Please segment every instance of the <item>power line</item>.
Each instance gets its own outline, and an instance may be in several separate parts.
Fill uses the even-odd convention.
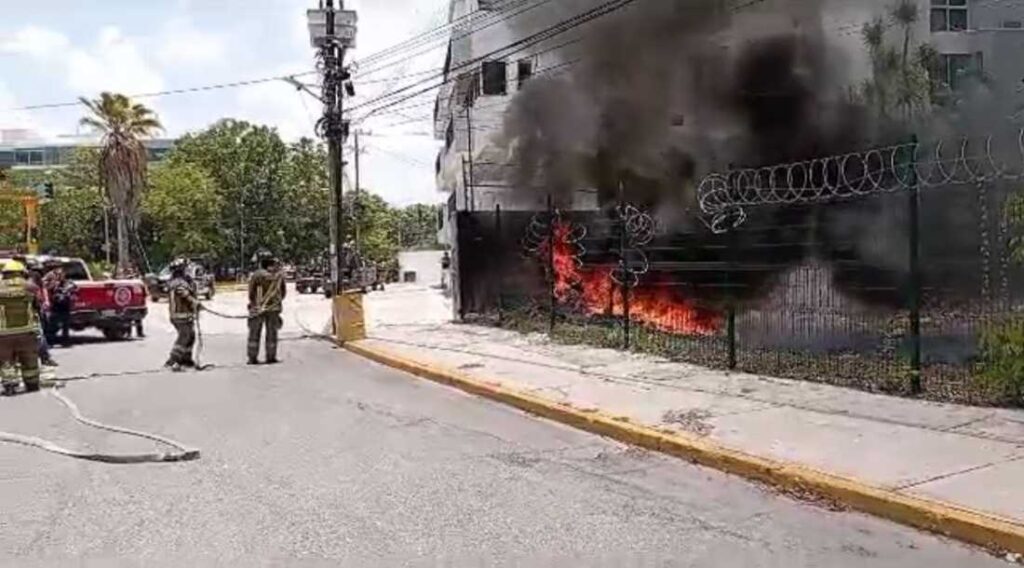
[[[156,92],[126,95],[133,99],[142,99],[209,91],[231,88],[236,88],[281,81],[293,78],[315,74],[317,71],[308,71],[294,74],[231,82],[176,89]],[[23,111],[81,106],[82,102],[77,100],[72,102],[51,103],[12,108],[8,111]]]
[[[437,39],[449,44],[475,34],[547,4],[555,0],[522,0],[516,4],[505,7],[502,12],[490,13],[473,21],[468,22],[468,30],[460,35],[451,35],[443,34],[434,40],[423,42],[408,49],[415,49],[420,46],[438,43]],[[362,74],[375,73],[386,68],[394,66],[416,58],[436,49],[441,45],[434,45],[397,61],[383,65]],[[522,9],[512,13],[511,11],[522,6]],[[480,22],[486,22],[485,25],[475,25]],[[534,2],[523,7],[529,1]]]
[[[516,41],[478,57],[468,60],[448,72],[453,74],[472,67],[481,62],[499,56],[507,56],[581,26],[593,20],[614,12],[634,3],[637,0],[612,0],[541,31]],[[381,103],[359,120],[364,120],[374,113],[394,106],[414,97],[433,90],[450,81],[445,80],[394,100],[386,100],[414,89],[418,86],[434,81],[439,78],[444,78],[444,74],[407,85],[390,93],[349,108],[350,113],[374,104]]]

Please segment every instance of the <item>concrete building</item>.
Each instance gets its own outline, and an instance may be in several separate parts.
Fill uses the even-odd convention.
[[[524,203],[509,191],[503,173],[507,159],[497,140],[505,111],[518,90],[534,77],[567,71],[581,57],[576,40],[588,29],[584,27],[527,47],[516,47],[517,42],[602,3],[598,0],[562,0],[554,2],[511,0],[450,0],[448,21],[458,23],[452,32],[445,67],[445,82],[435,104],[435,135],[445,143],[436,161],[437,186],[447,197],[439,237],[442,243],[451,243],[451,213],[466,210],[489,211],[499,204],[506,210],[543,208],[543,203]],[[1024,87],[1024,2],[1000,0],[917,0],[919,19],[912,31],[914,44],[929,43],[938,50],[943,82],[957,90],[972,73],[984,72],[1002,102],[1017,98]],[[810,14],[808,22],[781,15],[779,8],[800,0],[765,0],[758,4],[746,5],[733,24],[767,30],[785,26],[819,28],[845,68],[841,74],[851,87],[869,76],[871,68],[861,35],[862,25],[880,16],[889,21],[889,12],[897,0],[823,0],[819,10]],[[576,208],[595,207],[593,196],[582,191]],[[770,26],[765,26],[765,16],[780,15]],[[896,26],[890,28],[891,41],[899,42]]]
[[[0,130],[0,165],[17,169],[48,169],[64,167],[68,164],[75,150],[82,147],[98,146],[99,142],[95,137],[69,137],[51,141],[40,140],[38,136],[29,130]],[[151,139],[144,141],[151,162],[159,162],[173,149],[174,139]]]
[[[1024,2],[1000,0],[917,0],[919,19],[911,31],[914,43],[929,43],[937,49],[941,62],[941,80],[954,89],[961,87],[967,76],[976,73],[983,73],[998,96],[1003,99],[1017,95],[1021,90],[1024,73],[1024,59],[1021,55],[1024,47]],[[897,0],[870,0],[864,1],[828,0],[822,24],[830,38],[850,53],[852,66],[851,75],[855,77],[867,75],[869,67],[860,34],[860,26],[877,16],[887,17],[890,8]]]
[[[446,143],[437,156],[436,171],[439,190],[447,195],[439,238],[442,243],[450,243],[449,219],[453,212],[471,210],[492,210],[499,204],[506,210],[538,208],[544,203],[517,203],[503,184],[502,170],[507,159],[494,143],[494,137],[500,130],[502,118],[511,99],[532,77],[564,72],[580,54],[573,52],[581,31],[568,32],[529,46],[519,47],[514,44],[601,3],[597,0],[560,0],[553,2],[510,0],[450,0],[449,22],[460,22],[452,32],[445,64],[445,84],[440,90],[435,107],[435,136]],[[586,195],[581,195],[580,207],[587,207]]]
[[[443,251],[427,250],[429,251],[402,251],[398,252],[399,275],[399,282],[427,286],[440,286],[442,281],[442,263]]]

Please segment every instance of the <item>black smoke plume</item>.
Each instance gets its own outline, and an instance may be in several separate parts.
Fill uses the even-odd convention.
[[[742,271],[743,295],[759,298],[784,270],[814,257],[831,266],[835,285],[846,294],[866,302],[896,307],[904,303],[907,280],[906,198],[891,197],[864,202],[752,208],[744,229],[729,235],[714,235],[702,222],[695,195],[698,180],[710,172],[800,161],[906,141],[909,133],[897,126],[872,120],[873,114],[849,97],[850,78],[842,51],[830,45],[828,31],[822,27],[822,3],[818,0],[777,0],[732,7],[718,0],[641,0],[579,32],[581,39],[564,71],[534,77],[513,99],[496,142],[507,150],[511,171],[508,181],[520,191],[550,193],[562,208],[571,208],[577,191],[596,191],[603,206],[613,205],[622,193],[629,202],[654,214],[661,225],[687,244],[662,261],[721,262],[727,245],[733,247],[731,263],[764,265],[766,269]],[[929,216],[924,228],[936,237],[963,224],[962,203],[935,198],[923,213]],[[720,278],[717,272],[688,271],[680,277],[695,285]],[[955,248],[966,256],[978,248],[967,236]],[[926,278],[948,278],[964,272],[926,272]],[[711,287],[708,300],[721,301],[722,289]]]

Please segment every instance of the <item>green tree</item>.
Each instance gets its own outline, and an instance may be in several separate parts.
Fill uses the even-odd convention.
[[[872,76],[861,85],[859,98],[883,118],[888,118],[899,113],[906,121],[918,115],[930,112],[932,105],[932,85],[927,66],[929,62],[924,58],[929,53],[921,47],[917,48],[915,57],[911,57],[913,40],[912,30],[919,17],[917,5],[910,0],[900,0],[889,9],[890,22],[900,28],[902,45],[900,50],[886,43],[886,34],[889,28],[885,20],[879,17],[864,25],[861,31],[862,40],[868,52],[872,71]]]
[[[168,159],[181,163],[190,163],[203,168],[212,179],[222,204],[220,231],[232,244],[232,249],[237,256],[236,264],[245,265],[252,252],[263,246],[275,251],[286,248],[289,211],[287,205],[286,177],[289,167],[289,149],[274,128],[228,119],[219,122],[202,132],[181,138]]]
[[[358,194],[351,192],[344,194],[345,226],[345,242],[356,243],[356,232],[358,227],[358,247],[365,260],[385,264],[397,257],[398,243],[396,227],[396,213],[386,201],[378,195],[362,189]]]
[[[91,114],[81,119],[81,123],[94,129],[103,134],[98,165],[100,178],[106,195],[117,211],[118,274],[123,275],[130,267],[129,231],[136,223],[141,195],[145,187],[147,171],[147,151],[142,142],[143,138],[150,136],[162,127],[154,113],[143,105],[133,102],[125,95],[103,92],[97,100],[80,99]]]
[[[330,200],[327,173],[327,156],[323,146],[305,137],[290,147],[285,177],[285,198],[281,205],[287,212],[284,221],[284,238],[283,249],[278,253],[293,262],[302,264],[314,261],[322,256],[329,246]]]
[[[142,215],[148,228],[149,256],[158,262],[165,262],[176,255],[201,253],[226,254],[231,243],[223,238],[220,228],[220,217],[223,204],[212,177],[202,168],[194,164],[172,161],[153,168],[150,180],[150,188],[142,202]]]
[[[104,205],[102,196],[95,187],[85,187],[57,186],[55,190],[55,198],[42,204],[40,214],[40,241],[43,250],[56,250],[62,254],[90,259],[100,258],[103,254],[104,233],[103,214]]]
[[[440,246],[437,240],[439,206],[436,205],[416,204],[402,209],[397,212],[396,226],[399,236],[399,245],[402,250],[411,249],[418,249],[427,250],[436,249]]]

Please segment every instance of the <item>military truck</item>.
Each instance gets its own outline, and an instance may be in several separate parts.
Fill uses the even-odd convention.
[[[376,264],[367,260],[346,245],[343,250],[345,262],[341,280],[341,288],[345,291],[358,291],[362,293],[366,293],[372,290],[383,290],[385,274],[377,268]],[[330,298],[334,293],[334,287],[331,281],[329,260],[323,265],[322,272],[317,273],[320,280],[319,288],[311,280],[306,286],[314,294],[318,288],[322,289],[325,297]]]

